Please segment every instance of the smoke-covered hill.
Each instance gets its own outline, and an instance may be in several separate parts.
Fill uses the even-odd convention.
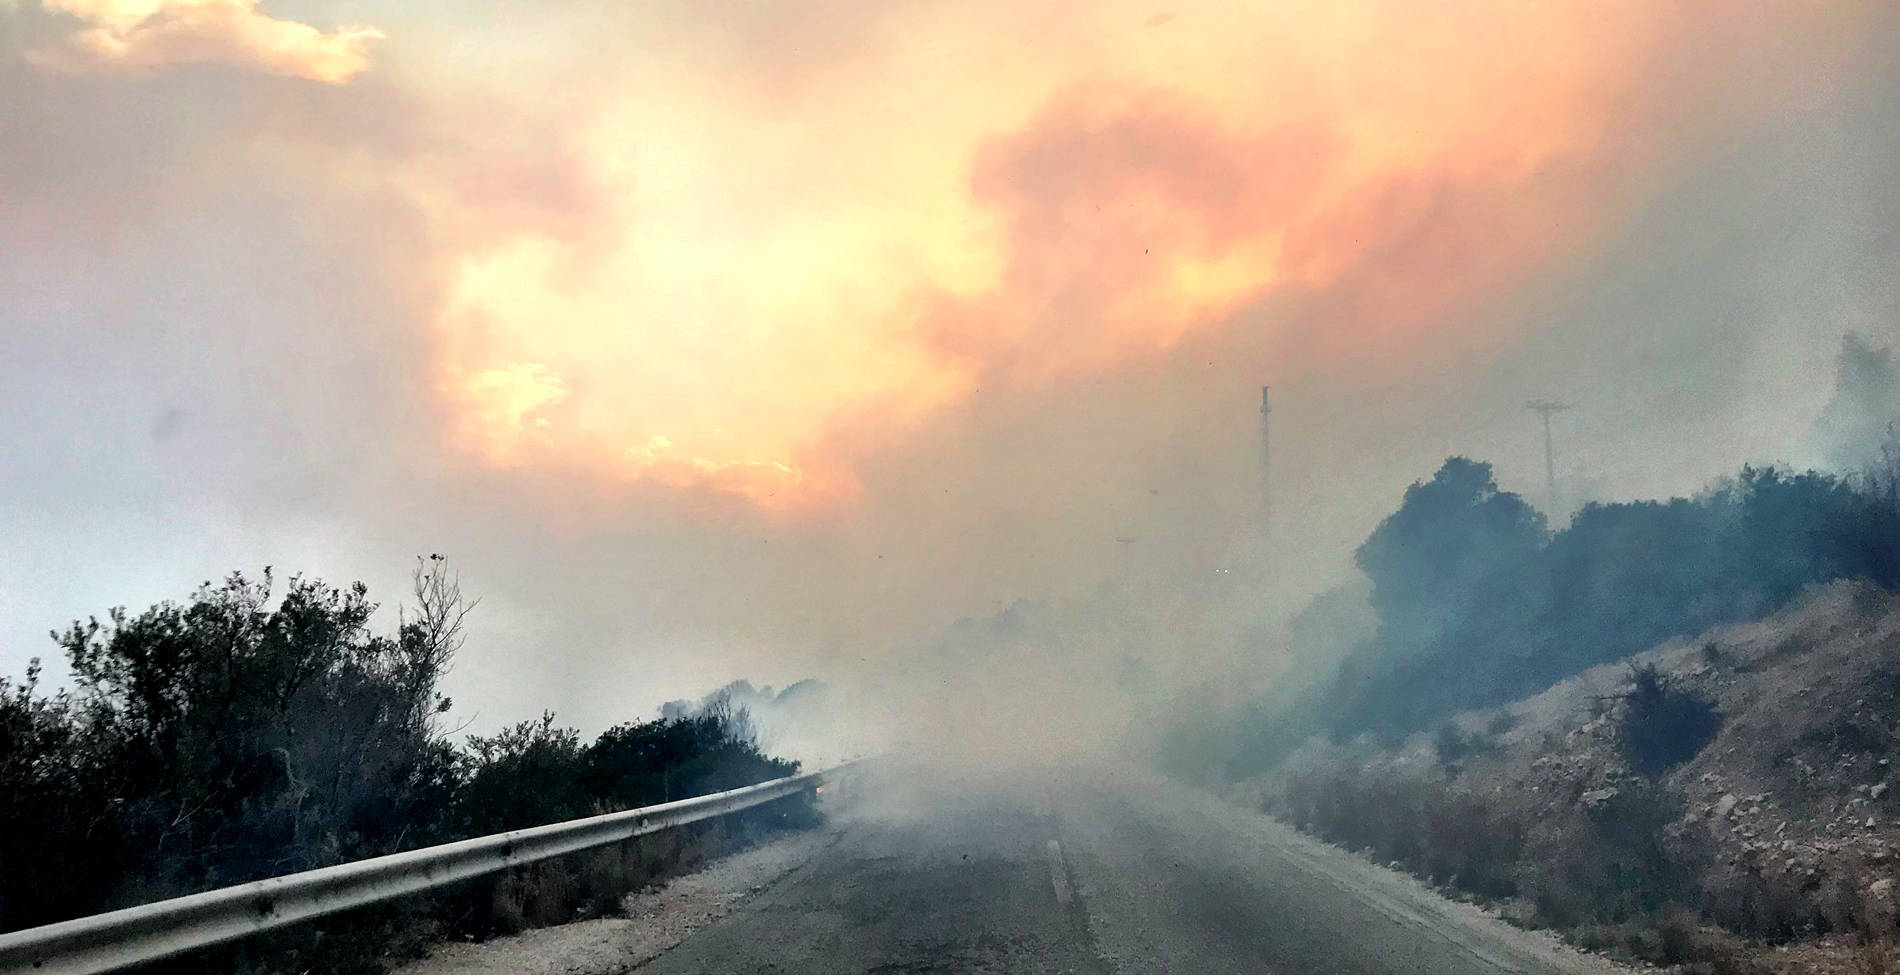
[[[1402,865],[1455,891],[1488,899],[1519,921],[1560,927],[1590,945],[1665,963],[1771,960],[1773,971],[1840,971],[1858,938],[1891,939],[1900,902],[1890,876],[1900,857],[1900,799],[1891,759],[1900,743],[1900,597],[1865,583],[1823,586],[1767,620],[1725,627],[1583,672],[1531,698],[1464,714],[1397,744],[1310,742],[1272,774],[1250,783],[1253,800],[1304,829]]]

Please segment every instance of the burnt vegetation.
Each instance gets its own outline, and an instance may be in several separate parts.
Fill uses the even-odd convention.
[[[462,644],[470,604],[441,559],[432,557],[417,564],[411,601],[387,636],[370,627],[376,606],[361,583],[341,588],[294,576],[279,588],[271,571],[205,584],[187,600],[76,623],[54,636],[71,665],[73,688],[44,693],[37,662],[21,682],[0,678],[0,911],[0,930],[12,930],[173,896],[473,836],[724,790],[794,773],[798,765],[763,754],[744,713],[716,702],[686,715],[616,726],[589,743],[550,714],[456,745],[438,684]],[[810,821],[812,811],[796,797],[718,824],[571,857],[460,887],[430,901],[356,912],[321,931],[296,929],[179,962],[179,971],[282,969],[287,953],[311,970],[375,971],[380,955],[433,935],[481,935],[608,910],[630,888],[714,851],[733,834]]]

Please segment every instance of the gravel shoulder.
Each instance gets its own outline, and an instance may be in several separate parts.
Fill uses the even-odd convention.
[[[587,920],[478,943],[449,943],[433,948],[429,956],[397,970],[397,975],[616,975],[630,971],[669,950],[700,929],[721,920],[753,896],[761,894],[840,839],[840,829],[830,826],[791,835],[717,860],[702,870],[628,896],[623,905],[624,916]]]

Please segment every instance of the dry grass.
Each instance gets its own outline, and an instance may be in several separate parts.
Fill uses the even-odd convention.
[[[1846,583],[1825,587],[1772,618],[1658,648],[1633,661],[1656,669],[1650,698],[1690,695],[1723,718],[1715,739],[1684,762],[1632,760],[1631,741],[1678,738],[1667,709],[1632,707],[1630,663],[1598,667],[1498,713],[1459,716],[1453,733],[1420,734],[1396,749],[1368,741],[1310,742],[1255,787],[1266,809],[1320,836],[1464,891],[1499,900],[1514,920],[1565,930],[1600,950],[1701,973],[1769,972],[1805,975],[1900,972],[1900,894],[1892,883],[1900,841],[1900,770],[1889,765],[1900,733],[1900,596]]]
[[[1893,945],[1882,940],[1862,938],[1849,956],[1850,971],[1855,975],[1895,975],[1900,972],[1900,961],[1896,961]]]

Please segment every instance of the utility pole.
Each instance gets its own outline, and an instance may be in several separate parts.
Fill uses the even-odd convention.
[[[1552,443],[1551,416],[1555,413],[1567,411],[1574,407],[1569,404],[1542,399],[1530,401],[1526,408],[1540,415],[1543,425],[1547,478],[1547,503],[1546,514],[1554,518],[1556,508],[1555,497],[1554,454]]]
[[[1263,385],[1260,409],[1261,416],[1262,472],[1262,523],[1260,535],[1263,541],[1263,550],[1270,537],[1272,506],[1270,416],[1269,387]]]

